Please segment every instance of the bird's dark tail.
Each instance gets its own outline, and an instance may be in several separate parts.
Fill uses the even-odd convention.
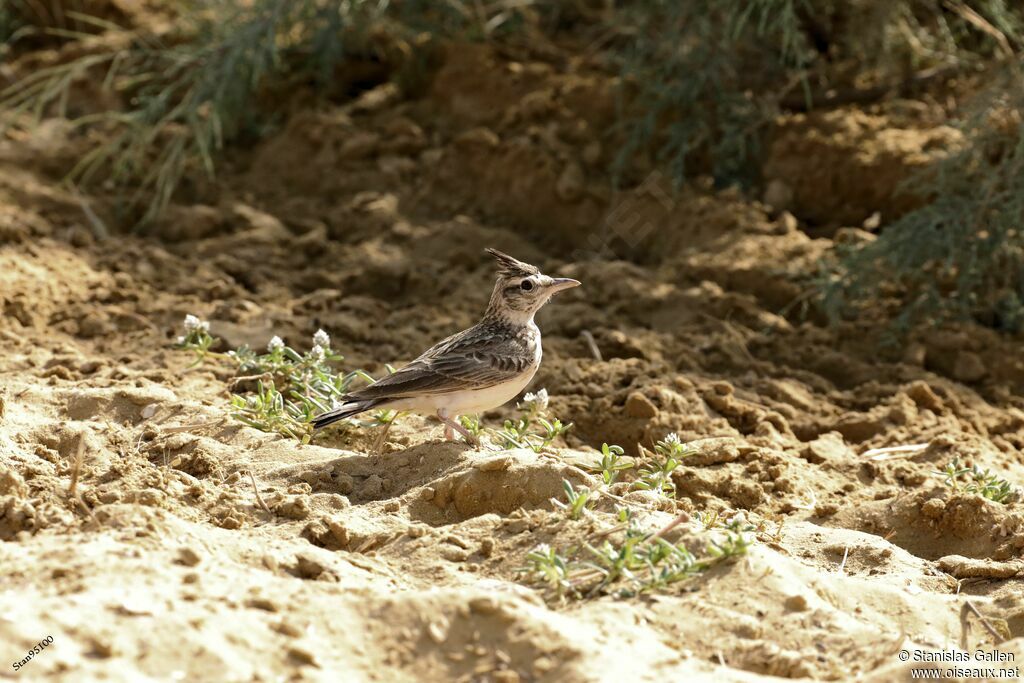
[[[369,400],[351,401],[334,410],[321,414],[313,419],[312,424],[315,429],[320,429],[336,422],[363,412],[372,408],[381,402],[375,399]]]

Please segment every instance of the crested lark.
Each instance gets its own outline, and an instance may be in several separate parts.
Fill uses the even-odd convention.
[[[517,396],[531,381],[541,362],[541,333],[534,321],[534,315],[557,292],[580,285],[576,279],[552,278],[541,273],[539,269],[493,249],[487,251],[499,264],[498,277],[484,316],[477,324],[436,344],[406,366],[373,384],[345,395],[341,406],[315,418],[313,427],[320,428],[371,409],[389,409],[434,414],[446,425],[445,438],[452,439],[456,430],[474,445],[477,441],[458,421],[458,415],[479,413],[502,405]]]

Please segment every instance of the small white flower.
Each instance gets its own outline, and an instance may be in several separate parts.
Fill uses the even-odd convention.
[[[549,396],[547,390],[542,388],[535,393],[534,392],[530,392],[525,395],[523,399],[524,403],[529,406],[532,406],[539,410],[546,410],[549,404]]]
[[[282,339],[278,336],[274,336],[269,342],[267,346],[268,352],[273,353],[278,352],[284,349],[285,345]]]
[[[666,445],[670,446],[682,444],[678,435],[674,432],[667,434],[663,441]]]
[[[319,329],[313,336],[314,345],[327,349],[330,348],[330,338],[327,332],[322,329]]]
[[[744,511],[740,511],[735,514],[726,520],[726,525],[730,527],[735,526],[743,526],[747,524],[747,520]]]
[[[186,339],[184,336],[178,336],[176,340],[177,344],[182,345],[185,343]]]
[[[196,315],[189,314],[185,316],[183,325],[185,330],[187,333],[200,332],[209,332],[209,323],[200,319]]]
[[[316,362],[323,362],[326,356],[326,353],[324,349],[321,345],[318,344],[313,346],[310,352],[310,357]]]
[[[545,543],[541,543],[534,548],[534,552],[536,552],[547,556],[550,552],[550,545]]]

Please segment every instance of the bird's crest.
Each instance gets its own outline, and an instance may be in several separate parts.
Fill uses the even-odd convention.
[[[507,277],[526,276],[535,275],[540,273],[539,269],[534,266],[518,260],[493,248],[487,248],[485,251],[495,259],[499,266],[499,273]]]

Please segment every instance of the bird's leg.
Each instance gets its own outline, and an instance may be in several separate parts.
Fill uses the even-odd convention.
[[[437,416],[446,426],[446,438],[449,438],[449,434],[455,435],[451,432],[454,430],[463,435],[467,442],[475,446],[479,446],[479,440],[460,424],[456,421],[449,418],[445,410],[441,409],[437,411]]]
[[[455,436],[455,430],[451,426],[446,423],[445,426],[445,438],[448,442],[454,440]]]

